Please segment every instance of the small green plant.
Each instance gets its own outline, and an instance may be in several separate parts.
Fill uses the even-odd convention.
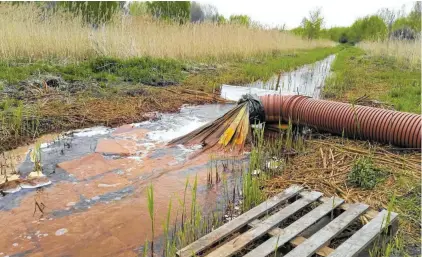
[[[384,180],[385,172],[374,166],[372,158],[368,157],[363,157],[356,160],[354,164],[351,171],[348,176],[347,181],[349,184],[366,189],[372,189],[380,182]]]
[[[148,209],[151,221],[151,230],[152,234],[151,243],[151,256],[153,257],[154,249],[154,201],[153,190],[153,186],[151,183],[150,185],[147,189],[148,205]]]
[[[37,141],[35,144],[30,156],[32,161],[34,162],[34,169],[33,171],[37,173],[39,175],[41,175],[42,171],[41,160],[41,145],[40,141]]]
[[[166,256],[170,256],[170,252],[171,244],[170,246],[171,241],[169,239],[169,231],[170,219],[172,207],[172,201],[170,198],[168,209],[166,220],[164,226],[164,241],[165,239],[164,246],[164,251],[163,255]]]
[[[143,254],[142,255],[143,257],[147,257],[148,251],[148,241],[146,238],[145,243],[143,249]]]

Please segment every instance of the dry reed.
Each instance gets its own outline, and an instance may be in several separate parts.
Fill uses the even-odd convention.
[[[416,67],[420,70],[421,58],[421,40],[420,39],[416,40],[392,40],[381,42],[383,41],[367,42],[367,41],[359,43],[359,47],[363,49],[368,53],[372,55],[386,56],[390,56],[398,58],[400,60],[407,62]]]
[[[287,32],[276,30],[253,29],[234,25],[196,24],[177,25],[154,21],[145,17],[126,16],[117,14],[109,24],[95,28],[82,25],[81,18],[72,16],[68,14],[40,9],[34,4],[14,6],[4,3],[0,5],[0,59],[9,60],[23,59],[27,60],[56,59],[63,61],[76,61],[100,55],[104,55],[122,58],[144,56],[193,59],[191,58],[212,58],[225,59],[235,57],[243,57],[275,51],[287,51],[329,46],[334,44],[329,41],[309,41],[295,36]]]
[[[421,156],[420,152],[411,152],[404,154],[384,146],[368,144],[364,142],[332,137],[327,138],[306,140],[305,152],[294,157],[289,160],[281,175],[267,181],[265,191],[271,195],[279,192],[293,184],[302,185],[310,189],[323,192],[326,197],[336,196],[340,197],[351,203],[362,202],[368,204],[374,209],[387,208],[393,194],[402,201],[409,201],[410,197],[418,192],[417,187],[420,180]],[[347,182],[349,174],[356,160],[363,157],[371,158],[376,166],[384,171],[389,172],[377,186],[371,190],[352,186]],[[399,213],[402,221],[401,232],[408,236],[409,243],[417,239],[420,231],[418,219],[420,213],[414,210],[419,207],[411,205],[407,206],[403,204],[394,206],[393,210]]]

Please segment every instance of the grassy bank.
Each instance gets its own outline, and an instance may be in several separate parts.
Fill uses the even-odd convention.
[[[154,111],[167,112],[177,111],[182,104],[197,104],[214,102],[219,92],[219,87],[222,83],[233,84],[240,84],[262,79],[267,79],[277,72],[288,71],[308,63],[312,63],[339,51],[341,47],[333,48],[320,48],[282,52],[274,52],[270,55],[259,55],[221,62],[210,61],[204,62],[146,57],[137,57],[125,59],[110,57],[98,57],[75,63],[63,64],[47,60],[28,63],[15,61],[3,61],[0,65],[0,119],[2,123],[0,130],[1,150],[11,149],[21,144],[32,140],[42,134],[95,125],[115,126],[143,120],[146,113]]]
[[[373,104],[392,108],[396,110],[417,113],[421,112],[421,103],[420,99],[421,89],[421,79],[420,60],[418,65],[404,60],[398,56],[380,55],[376,54],[372,51],[366,52],[360,48],[352,47],[348,47],[338,54],[332,66],[333,76],[328,80],[324,90],[324,97],[330,99],[345,101],[352,101],[366,95],[371,100]]]
[[[240,61],[224,62],[219,67],[219,69],[209,69],[194,76],[190,76],[184,81],[184,85],[190,88],[194,88],[208,92],[212,92],[218,89],[218,86],[224,83],[233,85],[253,82],[259,80],[267,80],[279,72],[287,72],[306,64],[310,64],[323,59],[342,50],[344,46],[337,46],[335,47],[317,48],[309,50],[299,50],[280,52],[275,52],[269,56],[257,56],[249,58],[246,58]]]

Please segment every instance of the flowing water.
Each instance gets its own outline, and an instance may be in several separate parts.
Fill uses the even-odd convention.
[[[221,96],[227,99],[237,101],[244,94],[255,94],[259,96],[270,94],[281,94],[285,95],[298,94],[307,96],[319,99],[321,90],[328,75],[330,75],[330,71],[331,65],[336,55],[331,55],[326,58],[313,64],[305,65],[298,69],[291,72],[282,73],[275,75],[265,82],[261,80],[241,86],[222,85]]]
[[[34,146],[22,147],[5,155],[13,165],[12,174],[15,169],[21,179],[9,185],[12,193],[0,196],[0,225],[3,229],[0,235],[0,256],[139,256],[145,239],[151,240],[151,226],[147,205],[147,197],[145,187],[151,184],[154,186],[156,235],[161,235],[170,199],[175,207],[172,213],[178,212],[179,202],[184,197],[185,183],[189,179],[191,186],[196,175],[198,183],[198,201],[204,208],[204,213],[214,210],[222,202],[221,191],[217,186],[209,188],[207,176],[211,165],[216,165],[209,161],[211,156],[205,154],[189,159],[190,155],[201,147],[166,146],[167,141],[183,135],[220,116],[232,108],[233,104],[215,105],[183,106],[179,113],[160,114],[157,119],[115,128],[97,127],[73,131],[60,135],[45,137],[40,149],[42,169],[45,176],[39,184],[33,183],[29,186],[23,186],[25,178],[35,167],[30,157]],[[269,94],[304,94],[309,96],[318,97],[324,80],[329,73],[329,67],[335,56],[331,56],[313,65],[307,65],[295,71],[276,76],[265,83],[260,81],[249,85],[241,86],[222,85],[222,96],[232,100],[238,100],[244,93]],[[247,164],[247,155],[231,160],[231,166]],[[38,185],[45,185],[46,179],[52,183],[34,190]],[[186,202],[192,201],[188,195]]]

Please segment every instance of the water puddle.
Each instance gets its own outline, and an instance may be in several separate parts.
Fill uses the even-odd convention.
[[[261,81],[261,80],[241,86],[222,85],[221,96],[226,99],[237,101],[244,94],[257,94],[258,96],[270,94],[281,94],[285,95],[300,94],[318,99],[320,96],[321,89],[324,85],[325,80],[330,74],[331,65],[336,55],[331,55],[326,58],[313,64],[305,65],[298,69],[293,71],[279,74],[272,77],[267,81]]]
[[[241,166],[247,163],[247,155],[229,161],[225,160],[215,160],[214,156],[203,154],[190,159],[190,155],[201,147],[166,146],[166,142],[185,134],[219,117],[232,108],[231,104],[215,105],[185,106],[178,113],[153,115],[156,119],[134,124],[128,124],[117,128],[97,127],[77,130],[59,135],[46,136],[40,146],[42,171],[45,177],[34,180],[29,184],[25,181],[34,169],[34,163],[31,156],[35,146],[23,147],[5,154],[2,161],[7,164],[7,177],[16,179],[10,185],[13,193],[0,195],[0,226],[7,229],[0,234],[0,255],[39,256],[138,256],[145,239],[151,240],[150,221],[148,212],[146,187],[152,184],[154,188],[156,235],[162,235],[163,230],[162,225],[166,220],[168,202],[172,200],[174,208],[172,213],[180,213],[180,203],[184,197],[186,179],[192,186],[196,176],[198,187],[198,202],[203,208],[204,215],[208,212],[215,210],[223,200],[219,189],[208,185],[210,166],[220,165],[227,172],[229,181],[235,166]],[[307,65],[295,71],[277,76],[264,83],[259,81],[250,85],[240,86],[222,85],[222,96],[232,100],[238,100],[244,93],[269,94],[302,94],[317,97],[330,68],[334,55],[312,65]],[[188,207],[191,200],[189,193],[185,200]],[[46,184],[46,178],[50,183]]]

